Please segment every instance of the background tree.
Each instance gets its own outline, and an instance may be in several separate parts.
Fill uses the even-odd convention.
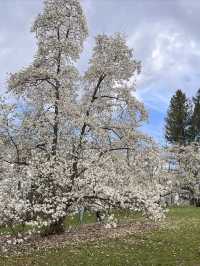
[[[177,90],[175,94],[171,99],[170,104],[165,121],[166,121],[165,130],[165,139],[171,143],[181,144],[185,144],[190,141],[190,133],[191,111],[191,106],[185,94],[181,90]]]
[[[171,146],[168,150],[171,155],[175,156],[176,163],[175,174],[174,178],[176,186],[174,188],[176,187],[177,191],[181,191],[179,190],[182,189],[185,191],[188,191],[190,195],[190,203],[199,206],[200,190],[199,191],[200,169],[200,146],[198,142],[193,142],[191,143],[183,146],[177,145]]]
[[[194,97],[193,98],[194,108],[191,121],[191,137],[193,141],[199,141],[200,139],[200,88],[197,92],[196,96]]]

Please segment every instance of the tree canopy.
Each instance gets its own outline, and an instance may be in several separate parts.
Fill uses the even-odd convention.
[[[181,90],[177,90],[174,96],[171,98],[169,107],[165,121],[166,121],[165,128],[165,139],[171,143],[180,144],[184,144],[188,142],[190,138],[190,134],[191,112],[191,107],[190,103],[185,94]]]

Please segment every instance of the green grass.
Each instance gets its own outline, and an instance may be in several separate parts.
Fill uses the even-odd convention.
[[[124,222],[127,221],[134,219],[138,219],[142,218],[140,213],[138,212],[134,212],[127,210],[116,210],[118,211],[114,211],[114,214],[117,219]],[[32,228],[31,227],[31,226],[24,225],[26,226],[19,225],[16,225],[13,229],[12,231],[10,227],[0,227],[0,235],[6,235],[4,234],[14,235],[18,233],[25,232]],[[65,223],[65,227],[66,229],[75,227],[76,228],[80,226],[81,226],[78,214],[74,214],[76,215],[71,215],[66,218]],[[92,213],[87,211],[84,213],[83,220],[83,224],[88,224],[95,223],[96,221],[95,213]]]
[[[35,252],[29,255],[14,257],[0,258],[0,265],[9,266],[36,265],[41,266],[45,265],[56,266],[77,266],[81,265],[88,266],[125,266],[144,265],[148,266],[155,265],[161,265],[172,266],[177,265],[192,266],[196,266],[200,265],[200,208],[184,208],[174,208],[169,211],[167,220],[162,224],[160,229],[123,238],[114,240],[100,241],[72,246],[67,246],[64,248],[54,249],[43,251]],[[86,221],[92,220],[94,217],[86,217]],[[121,212],[120,217],[125,216],[125,214]],[[131,213],[127,216],[131,219]],[[136,218],[134,213],[133,218]]]
[[[19,224],[19,225],[14,226],[12,230],[11,227],[7,226],[9,227],[5,227],[1,226],[0,229],[0,235],[8,235],[6,234],[13,235],[17,235],[17,233],[22,233],[29,230],[30,228],[31,230],[31,226],[26,225],[24,226]]]
[[[142,218],[141,215],[141,213],[127,210],[117,210],[113,212],[116,219],[117,218],[118,221],[123,221],[123,222],[131,220],[136,219],[138,220]],[[65,226],[66,228],[71,227],[76,227],[80,226],[80,223],[79,218],[77,213],[76,215],[70,216],[67,219],[66,217]],[[83,224],[86,224],[95,223],[96,221],[95,213],[91,213],[87,211],[84,214],[83,220]]]

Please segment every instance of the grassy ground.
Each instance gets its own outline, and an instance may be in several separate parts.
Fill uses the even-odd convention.
[[[134,212],[127,210],[118,210],[114,212],[115,219],[116,218],[118,219],[116,220],[123,222],[131,220],[136,219],[138,220],[142,218],[140,213],[136,212]],[[70,216],[66,219],[65,224],[65,226],[66,228],[71,227],[76,227],[80,226],[80,223],[78,215],[73,215],[75,216]],[[94,223],[96,222],[96,218],[95,213],[85,212],[83,219],[83,223],[85,224]]]
[[[141,214],[136,212],[132,212],[127,210],[117,210],[114,214],[116,218],[120,221],[127,221],[135,219],[137,219],[137,220],[141,218]],[[30,228],[30,226],[26,226],[18,225],[11,230],[11,228],[7,227],[8,228],[2,227],[0,227],[0,236],[1,234],[3,235],[7,234],[14,235],[18,232],[25,232],[29,230]],[[78,214],[74,214],[76,215],[69,216],[65,221],[65,228],[67,229],[71,227],[77,227],[81,226]],[[89,224],[94,223],[96,222],[96,218],[95,213],[91,213],[87,211],[84,213],[83,220],[83,224]]]
[[[167,220],[162,224],[160,229],[123,238],[104,241],[98,241],[90,243],[73,246],[67,246],[63,248],[40,251],[27,255],[16,257],[0,257],[0,265],[9,266],[29,266],[36,265],[41,266],[45,265],[56,266],[77,266],[81,265],[88,266],[124,266],[145,265],[149,266],[154,265],[163,265],[172,266],[176,265],[191,266],[200,266],[200,208],[172,208],[169,213]],[[86,217],[86,222],[93,221],[94,217]],[[131,218],[130,213],[127,218]],[[76,224],[75,220],[71,223]]]

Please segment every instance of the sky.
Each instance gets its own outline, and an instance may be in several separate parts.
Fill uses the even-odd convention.
[[[89,30],[89,36],[85,43],[85,49],[77,65],[82,73],[87,69],[88,61],[91,56],[94,43],[94,39],[97,34],[112,34],[116,32],[121,32],[125,34],[129,46],[134,49],[135,58],[141,61],[142,65],[142,73],[137,77],[136,96],[143,102],[149,114],[149,122],[143,126],[143,129],[161,143],[164,144],[164,120],[170,99],[177,89],[182,89],[189,98],[195,94],[200,85],[200,36],[199,32],[200,16],[200,0],[81,0],[82,5],[87,18]],[[42,10],[43,0],[0,0],[0,92],[6,91],[6,80],[9,73],[17,71],[31,63],[36,50],[36,41],[33,34],[30,33],[31,25],[38,13]]]

